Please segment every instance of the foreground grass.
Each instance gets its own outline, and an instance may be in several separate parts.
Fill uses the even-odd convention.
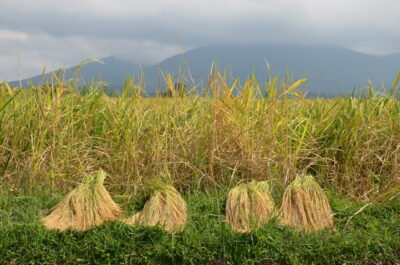
[[[189,213],[189,221],[184,232],[172,236],[157,228],[131,227],[120,222],[107,223],[84,233],[47,231],[39,221],[60,198],[47,194],[30,197],[22,197],[0,196],[0,264],[398,264],[400,260],[400,202],[395,202],[390,205],[371,205],[350,219],[364,204],[354,203],[329,195],[335,217],[337,231],[326,231],[316,234],[306,234],[293,231],[273,221],[264,227],[251,234],[234,234],[223,221],[226,190],[215,190],[208,192],[193,192],[186,195]],[[128,214],[142,206],[146,198],[140,195],[139,198],[130,200],[126,207]],[[116,198],[121,202],[126,202],[126,198]]]
[[[206,90],[211,91],[207,96],[194,93],[180,94],[173,93],[174,83],[169,75],[166,82],[172,92],[170,97],[143,98],[141,92],[143,88],[131,81],[126,83],[120,98],[110,98],[95,83],[83,90],[77,90],[77,83],[64,84],[57,77],[57,85],[47,84],[24,90],[12,89],[6,83],[0,84],[0,192],[8,195],[0,195],[0,264],[241,264],[395,264],[400,262],[400,204],[397,197],[400,191],[400,127],[399,74],[392,89],[385,93],[375,93],[372,84],[364,95],[330,99],[306,99],[298,89],[304,80],[292,83],[285,79],[278,84],[278,78],[270,78],[264,89],[253,76],[243,83],[228,84],[224,75],[217,73],[210,77]],[[109,173],[107,188],[114,194],[131,195],[148,180],[167,176],[181,192],[185,193],[190,216],[185,232],[172,236],[156,228],[133,228],[118,222],[106,224],[85,233],[62,233],[46,231],[39,221],[58,200],[87,174],[100,168]],[[233,187],[239,182],[254,179],[274,182],[275,197],[280,198],[284,189],[300,172],[314,175],[319,184],[331,192],[330,199],[335,215],[337,232],[327,231],[312,235],[294,232],[274,222],[251,234],[241,235],[232,233],[223,220],[226,187]],[[129,211],[143,205],[144,197],[128,203]],[[43,194],[43,190],[48,190],[52,193]],[[34,194],[28,198],[23,194]]]
[[[219,97],[204,97],[197,95],[166,98],[147,98],[128,96],[112,98],[97,90],[64,94],[61,88],[54,87],[47,90],[37,87],[21,91],[8,90],[0,87],[0,187],[16,194],[45,189],[62,192],[75,182],[81,182],[84,175],[102,168],[112,176],[110,191],[129,194],[137,184],[151,178],[156,178],[162,173],[167,173],[180,189],[189,190],[194,188],[215,187],[233,183],[243,179],[273,180],[286,185],[299,173],[306,172],[313,174],[321,185],[332,187],[347,198],[365,200],[373,198],[400,188],[400,146],[400,101],[391,94],[372,94],[365,98],[311,99],[300,98],[294,99],[286,98],[289,87],[274,90],[272,96],[255,98],[254,94],[260,88],[251,80],[245,84],[238,96],[226,95],[229,91],[223,83],[214,89],[223,91]]]

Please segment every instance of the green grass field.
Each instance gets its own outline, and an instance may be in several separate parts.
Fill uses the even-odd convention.
[[[355,203],[330,195],[330,201],[334,212],[337,231],[326,231],[316,234],[306,234],[286,228],[273,221],[264,227],[250,234],[239,234],[231,232],[229,227],[224,221],[224,206],[227,190],[222,189],[205,192],[192,192],[185,195],[189,213],[189,221],[184,232],[172,236],[158,228],[132,227],[119,222],[107,223],[84,233],[70,232],[61,233],[46,230],[39,221],[60,198],[49,194],[44,194],[33,197],[2,197],[0,201],[0,264],[7,264],[397,264],[400,260],[400,200],[390,205],[371,205],[355,216],[349,221],[350,217],[362,207],[364,203]],[[145,198],[140,196],[130,202],[126,208],[129,213],[140,208]],[[117,198],[117,201],[124,202],[124,198]]]
[[[210,94],[201,96],[189,91],[185,94],[175,91],[173,77],[167,76],[166,83],[171,92],[168,97],[143,98],[141,84],[128,79],[120,97],[108,97],[91,82],[84,90],[76,91],[77,82],[66,82],[55,77],[55,83],[23,89],[10,88],[5,82],[0,87],[0,264],[396,264],[400,263],[400,104],[397,87],[400,75],[394,85],[384,93],[376,93],[372,85],[357,97],[348,96],[335,99],[306,99],[302,93],[303,80],[293,82],[272,78],[264,85],[259,85],[255,79],[229,84],[224,76],[216,73],[206,87]],[[142,191],[147,180],[166,178],[182,193],[188,204],[189,220],[184,232],[172,236],[157,228],[131,227],[120,222],[108,223],[83,233],[47,231],[40,223],[40,218],[47,214],[60,198],[82,181],[85,174],[92,173],[102,168],[110,175],[104,184],[117,201],[125,203],[129,213],[140,208],[146,199]],[[319,184],[328,192],[335,219],[336,231],[325,231],[315,234],[296,232],[273,221],[264,227],[249,234],[236,234],[224,223],[225,201],[229,189],[240,183],[255,179],[267,181],[278,204],[285,188],[301,172],[314,175]],[[264,88],[268,96],[262,96]]]

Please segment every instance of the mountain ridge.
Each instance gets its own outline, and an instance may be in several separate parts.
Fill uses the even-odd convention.
[[[395,53],[384,55],[372,55],[334,46],[277,45],[248,45],[244,46],[224,45],[215,45],[196,48],[183,53],[174,55],[158,63],[142,69],[146,80],[146,91],[150,96],[163,90],[163,76],[159,73],[170,73],[174,76],[187,76],[186,82],[191,82],[189,75],[196,76],[208,76],[211,66],[215,61],[221,71],[229,71],[234,78],[239,77],[243,82],[252,72],[262,85],[268,78],[267,61],[270,67],[270,75],[284,77],[288,72],[294,79],[307,78],[307,91],[313,94],[333,96],[341,94],[349,94],[356,88],[368,86],[369,78],[376,84],[384,83],[388,85],[392,83],[395,76],[400,70],[400,53]],[[109,83],[110,87],[118,90],[122,88],[124,79],[129,75],[136,74],[142,72],[139,65],[125,61],[114,56],[109,56],[102,59],[105,64],[90,63],[82,68],[81,73],[85,80],[97,79]],[[41,75],[21,81],[26,84],[29,79],[37,83],[42,79]],[[66,69],[66,77],[72,77],[74,66]],[[9,83],[13,86],[19,86],[19,81]]]

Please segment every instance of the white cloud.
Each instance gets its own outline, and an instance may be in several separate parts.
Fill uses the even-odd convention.
[[[0,29],[0,40],[10,40],[23,41],[27,40],[28,36],[26,33],[15,31]]]
[[[114,54],[129,60],[151,63],[192,47],[215,44],[272,43],[331,44],[368,52],[381,53],[399,50],[400,36],[400,17],[397,13],[400,9],[400,1],[396,0],[221,0],[100,0],[37,0],[33,1],[19,0],[0,0],[0,9],[5,10],[0,17],[0,79],[5,78],[11,79],[16,76],[19,53],[23,73],[29,75],[39,72],[38,65],[43,65],[46,59],[56,65],[63,64],[70,65],[90,56],[100,57]],[[180,40],[183,48],[176,44],[176,37]]]
[[[12,33],[11,36],[23,36],[23,38],[10,38],[8,34],[7,37],[3,38],[0,30],[0,80],[5,80],[10,81],[19,78],[20,73],[23,78],[30,77],[41,72],[45,64],[48,70],[54,70],[60,68],[75,65],[86,58],[92,57],[99,58],[111,55],[116,55],[125,60],[132,61],[145,65],[156,63],[172,54],[178,53],[182,51],[178,46],[171,45],[167,45],[153,41],[138,41],[126,39],[113,39],[87,38],[75,36],[57,38],[43,33],[36,34],[18,33]]]

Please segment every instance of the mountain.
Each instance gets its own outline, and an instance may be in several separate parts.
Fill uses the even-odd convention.
[[[306,86],[308,92],[312,94],[332,96],[351,93],[353,89],[368,86],[369,78],[380,89],[382,82],[391,85],[396,75],[400,70],[400,53],[381,56],[366,54],[338,47],[317,47],[293,45],[252,45],[250,46],[214,46],[194,49],[182,54],[173,56],[159,63],[146,69],[145,75],[149,78],[149,82],[155,82],[158,71],[177,73],[179,65],[184,69],[188,66],[192,75],[199,76],[209,74],[212,62],[215,61],[221,71],[227,70],[234,77],[239,77],[243,82],[251,73],[255,74],[261,85],[267,80],[268,74],[266,60],[270,66],[271,75],[284,77],[287,72],[293,79],[308,78]]]
[[[90,62],[83,66],[80,71],[80,75],[86,83],[92,80],[98,80],[105,81],[110,87],[118,90],[122,89],[123,82],[127,76],[135,74],[139,67],[138,65],[128,62],[122,60],[114,56],[110,56],[102,59],[101,60],[102,63],[94,62]],[[46,73],[43,78],[41,74],[28,79],[22,80],[22,84],[24,87],[29,85],[30,81],[36,84],[40,84],[42,78],[45,80],[51,80],[51,76],[50,73]],[[65,81],[73,77],[74,77],[74,71],[77,66],[76,66],[65,69]],[[14,81],[9,83],[12,86],[20,86],[20,81]]]
[[[197,84],[209,74],[213,61],[220,71],[227,71],[232,77],[239,77],[242,82],[251,74],[255,74],[261,85],[265,84],[268,74],[266,60],[270,66],[271,75],[284,77],[287,72],[293,79],[308,78],[306,88],[309,93],[314,95],[333,96],[352,93],[353,89],[368,86],[369,78],[379,89],[384,82],[389,88],[400,69],[400,53],[385,55],[370,55],[342,48],[328,46],[274,45],[258,45],[236,46],[217,45],[193,49],[185,53],[173,56],[155,65],[143,68],[143,72],[146,79],[146,90],[149,95],[154,95],[157,91],[161,91],[165,85],[161,73],[170,73],[177,77],[179,72],[187,77],[182,81],[190,84],[189,72]],[[81,73],[85,80],[97,79],[105,81],[114,89],[121,89],[124,79],[130,74],[134,74],[138,72],[139,67],[112,56],[101,60],[106,64],[90,63],[83,67]],[[41,75],[31,79],[36,83],[40,83]],[[66,77],[70,77],[74,68],[68,68]],[[11,85],[19,86],[19,82],[15,82]],[[28,83],[23,79],[23,83]]]

